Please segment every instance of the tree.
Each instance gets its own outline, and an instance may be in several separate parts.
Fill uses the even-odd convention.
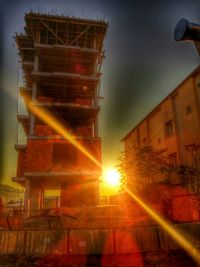
[[[137,191],[143,190],[146,185],[150,184],[155,181],[157,176],[166,175],[163,179],[167,180],[167,174],[173,173],[180,176],[182,185],[189,189],[194,193],[200,194],[200,144],[194,143],[185,146],[187,153],[190,153],[192,160],[190,164],[180,165],[175,167],[170,161],[169,157],[165,153],[164,149],[160,150],[156,149],[151,146],[144,146],[140,148],[134,150],[130,149],[125,153],[121,152],[119,159],[119,163],[117,167],[121,175],[123,184],[127,184],[133,189]]]
[[[117,167],[121,175],[123,184],[127,184],[136,191],[141,191],[147,184],[152,183],[157,175],[162,175],[165,173],[169,173],[174,171],[174,167],[170,163],[169,158],[164,154],[166,150],[160,150],[156,149],[151,146],[144,146],[134,151],[132,150],[126,151],[126,155],[123,151],[120,155],[119,159],[119,163]]]
[[[200,194],[200,144],[194,143],[192,144],[186,145],[185,148],[191,156],[192,160],[192,161],[191,165],[181,165],[178,167],[178,171],[180,178],[181,176],[182,184],[192,191],[198,194]]]

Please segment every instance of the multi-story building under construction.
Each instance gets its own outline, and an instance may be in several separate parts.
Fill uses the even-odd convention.
[[[114,205],[95,206],[98,202],[98,182],[101,171],[101,145],[98,133],[99,91],[100,68],[103,57],[102,48],[104,36],[108,25],[103,21],[96,21],[31,13],[25,15],[26,24],[25,29],[25,34],[18,34],[16,38],[22,62],[26,86],[20,89],[28,110],[28,115],[18,115],[18,119],[21,123],[27,136],[27,145],[15,145],[18,152],[18,162],[17,175],[12,179],[25,187],[25,210],[27,216],[29,211],[31,215],[41,208],[49,208],[44,203],[45,190],[61,189],[61,206],[70,208],[55,209],[51,215],[47,210],[40,212],[38,216],[23,217],[23,210],[13,209],[12,214],[0,212],[0,266],[7,266],[85,266],[167,266],[180,267],[197,266],[194,262],[200,259],[198,251],[200,247],[199,239],[199,205],[193,216],[179,216],[180,204],[185,208],[186,202],[195,203],[187,199],[183,206],[183,201],[175,201],[177,217],[170,217],[171,225],[165,222],[166,226],[160,225],[163,218],[154,220],[159,214],[166,215],[161,209],[161,203],[152,203],[148,209],[152,208],[158,215],[152,216],[153,212],[146,213],[145,203],[141,206],[124,195],[118,196],[120,201]],[[169,228],[176,233],[180,232],[188,234],[193,240],[191,244],[176,235],[170,233]],[[129,136],[132,132],[125,137],[125,143],[129,141]],[[189,258],[187,252],[193,259]]]
[[[18,158],[17,175],[12,179],[25,187],[25,210],[36,211],[44,207],[45,190],[60,189],[60,206],[94,205],[98,204],[98,186],[101,173],[101,140],[98,133],[98,115],[100,110],[99,101],[99,93],[101,72],[100,71],[101,64],[104,57],[103,42],[108,25],[106,21],[63,17],[65,16],[47,15],[29,12],[25,16],[25,34],[16,34],[16,41],[21,59],[25,82],[25,87],[19,89],[24,99],[29,115],[18,115],[18,120],[22,125],[27,137],[27,145],[17,144]],[[67,135],[73,136],[73,141],[65,138],[53,125],[57,123],[62,127]],[[46,119],[33,112],[34,108],[48,114]],[[89,153],[90,158],[74,146],[74,142]]]

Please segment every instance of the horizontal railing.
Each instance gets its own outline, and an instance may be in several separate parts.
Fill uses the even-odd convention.
[[[158,227],[153,226],[147,227],[138,226],[133,228],[111,229],[71,229],[54,231],[56,230],[20,230],[16,231],[0,230],[0,255],[32,255],[30,254],[39,255],[73,255],[101,255],[130,254],[146,252],[164,251],[180,249],[180,248],[163,230]],[[184,223],[177,226],[185,233],[191,235],[194,240],[193,246],[200,247],[200,223]]]

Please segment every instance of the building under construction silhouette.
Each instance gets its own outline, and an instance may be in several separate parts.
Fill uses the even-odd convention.
[[[22,123],[27,139],[27,145],[15,145],[18,152],[18,161],[17,176],[12,179],[25,187],[25,212],[33,212],[44,208],[44,202],[45,190],[57,189],[61,190],[60,202],[59,206],[98,205],[98,186],[102,168],[96,164],[72,144],[75,139],[86,150],[101,164],[101,140],[98,133],[98,115],[100,108],[99,104],[100,70],[101,64],[104,57],[103,42],[108,23],[101,21],[27,13],[25,17],[25,34],[16,34],[16,40],[22,64],[26,86],[19,89],[29,110],[28,115],[18,115],[18,121]],[[50,117],[45,121],[33,113],[34,107],[45,109],[48,114],[53,114],[65,129],[66,133],[71,135],[73,140],[64,138],[49,121],[54,119]]]

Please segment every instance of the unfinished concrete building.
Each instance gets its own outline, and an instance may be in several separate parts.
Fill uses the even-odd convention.
[[[101,168],[92,161],[46,122],[34,114],[29,107],[40,107],[53,114],[78,143],[85,148],[101,164],[101,141],[98,131],[98,115],[100,110],[99,101],[99,93],[101,72],[100,71],[102,61],[104,57],[103,42],[108,25],[105,21],[75,18],[53,15],[47,15],[30,12],[25,15],[25,34],[16,34],[16,41],[21,59],[25,82],[25,87],[19,89],[24,98],[28,111],[28,115],[18,115],[18,120],[22,125],[27,137],[27,145],[17,144],[18,158],[17,175],[11,179],[25,187],[25,211],[36,211],[44,207],[44,200],[45,190],[60,189],[60,206],[96,205],[98,201],[99,178],[101,174]]]

